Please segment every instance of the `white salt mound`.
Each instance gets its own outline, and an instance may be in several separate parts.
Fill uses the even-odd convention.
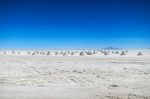
[[[35,51],[32,55],[36,55]]]
[[[143,55],[142,52],[140,52],[136,55],[138,56],[142,56]]]
[[[75,55],[74,51],[73,53],[72,51],[71,55]]]
[[[63,55],[63,56],[67,56],[68,54],[66,51]]]
[[[115,54],[119,54],[119,50],[118,52],[117,50]]]
[[[107,52],[105,52],[104,55],[109,55],[109,53]]]
[[[88,51],[87,53],[88,55],[92,55],[94,54],[90,51]]]
[[[85,54],[82,50],[82,52],[80,52],[80,56],[85,56]]]
[[[59,52],[55,52],[55,55],[59,55]]]
[[[47,53],[45,52],[43,52],[42,55],[47,55]]]
[[[126,55],[126,54],[123,50],[121,54],[120,53],[121,56]]]

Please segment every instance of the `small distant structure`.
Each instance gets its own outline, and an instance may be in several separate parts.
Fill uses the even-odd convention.
[[[144,53],[140,52],[136,55],[138,56],[142,56],[143,54]]]

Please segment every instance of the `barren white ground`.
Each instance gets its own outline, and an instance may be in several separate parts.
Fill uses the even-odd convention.
[[[106,56],[101,53],[96,55],[86,56],[56,56],[24,55],[0,54],[0,99],[150,99],[150,51],[146,51],[142,50],[143,56],[137,56],[138,51],[131,51],[127,52],[127,55],[123,56],[112,54]]]

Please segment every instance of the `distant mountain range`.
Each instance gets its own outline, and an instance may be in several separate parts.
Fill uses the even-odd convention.
[[[117,48],[111,47],[105,47],[107,48],[103,48],[103,50],[121,50],[121,48]]]

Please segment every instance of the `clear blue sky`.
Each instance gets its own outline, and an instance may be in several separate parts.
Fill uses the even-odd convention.
[[[150,0],[0,0],[0,49],[97,49],[111,46],[120,48],[133,49],[141,49],[150,48]]]

